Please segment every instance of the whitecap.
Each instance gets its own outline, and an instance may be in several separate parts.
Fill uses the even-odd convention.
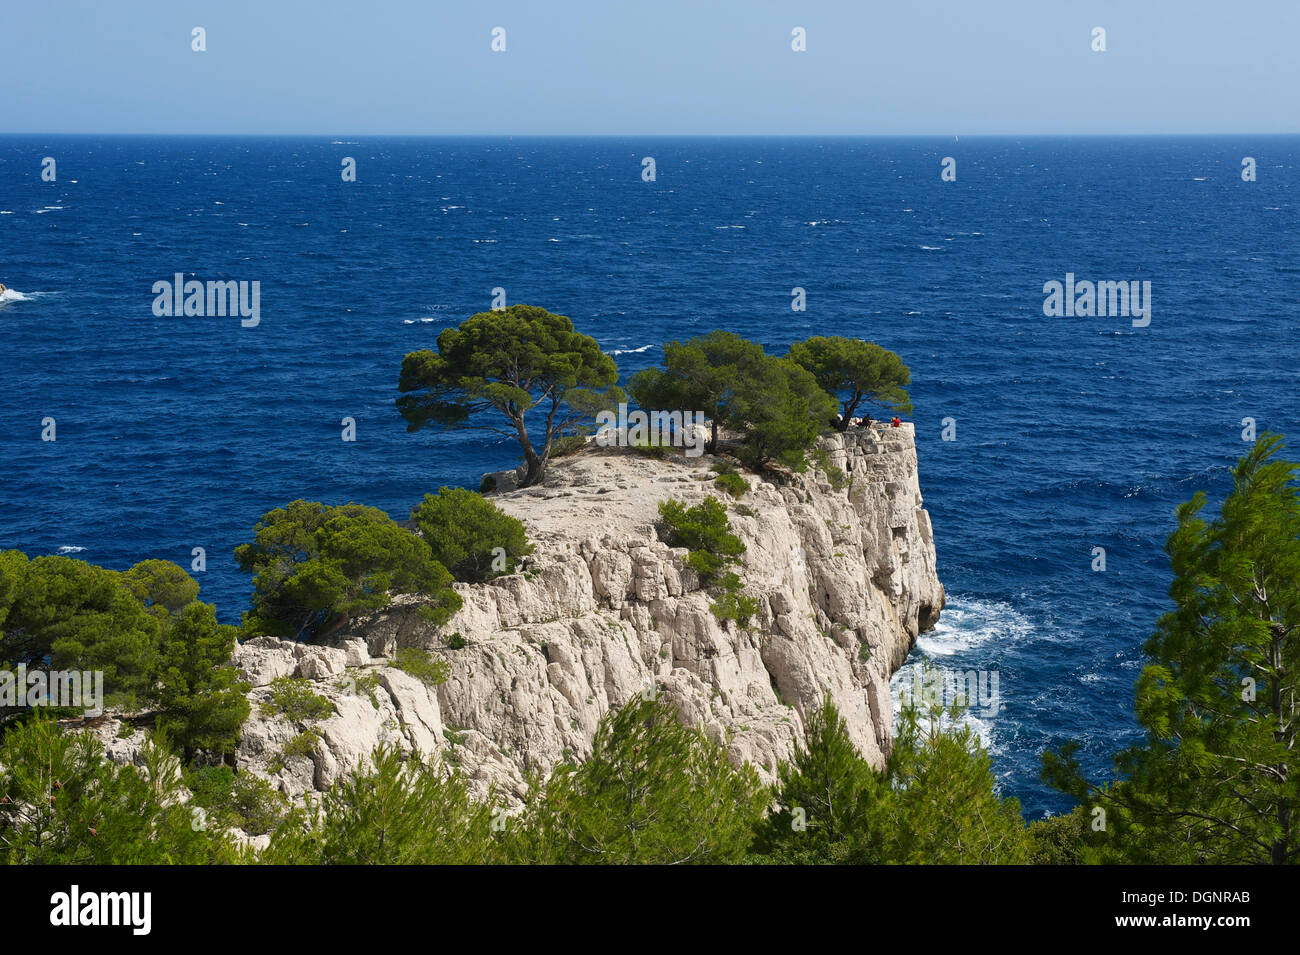
[[[1006,602],[954,597],[945,607],[935,628],[919,635],[916,647],[926,657],[948,656],[975,648],[995,638],[1001,644],[1028,636],[1034,629],[1030,620]]]
[[[60,554],[66,554],[77,553],[85,551],[85,547],[70,545],[59,546],[58,550]]]
[[[656,346],[652,343],[637,348],[625,349],[614,349],[607,352],[610,356],[618,356],[624,354],[629,354],[642,353]]]

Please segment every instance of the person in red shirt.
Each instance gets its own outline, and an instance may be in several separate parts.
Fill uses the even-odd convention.
[[[891,426],[896,428],[901,426],[901,419],[896,416],[891,419]]]

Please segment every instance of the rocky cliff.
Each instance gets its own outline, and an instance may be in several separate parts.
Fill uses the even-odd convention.
[[[524,792],[526,774],[587,753],[600,717],[641,692],[663,693],[739,761],[748,760],[767,778],[801,736],[804,717],[830,693],[864,756],[879,764],[889,746],[892,716],[888,682],[921,631],[933,626],[944,603],[928,516],[921,503],[913,428],[854,428],[822,440],[831,467],[781,479],[745,475],[752,489],[736,502],[713,487],[712,457],[659,460],[621,449],[594,449],[554,462],[543,486],[497,494],[492,500],[525,523],[536,548],[522,572],[478,585],[456,584],[465,605],[447,625],[435,627],[418,616],[418,602],[408,597],[357,624],[331,647],[306,646],[270,638],[251,639],[236,650],[235,664],[252,684],[253,711],[237,753],[238,766],[266,776],[292,797],[325,787],[383,742],[436,755],[462,768],[480,793],[490,786],[514,803]],[[695,504],[711,493],[727,501],[733,529],[747,545],[741,573],[747,592],[759,598],[760,611],[747,629],[718,622],[684,555],[659,540],[657,504],[670,496]],[[314,725],[321,737],[305,755],[282,755],[298,728],[260,710],[275,676],[302,676],[335,704],[336,714]],[[402,647],[428,648],[451,665],[448,681],[434,688],[387,664]]]

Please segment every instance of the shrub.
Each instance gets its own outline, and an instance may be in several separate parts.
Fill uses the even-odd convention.
[[[759,609],[759,601],[744,594],[740,577],[729,568],[738,562],[746,547],[731,530],[725,507],[717,498],[709,496],[701,504],[688,508],[680,500],[670,499],[660,503],[659,511],[666,527],[669,546],[685,546],[688,550],[687,564],[695,570],[702,586],[718,595],[711,609],[719,621],[733,620],[741,627],[746,626]]]
[[[750,488],[749,483],[736,472],[721,473],[714,481],[715,486],[720,490],[728,494],[733,498],[740,499]]]
[[[209,820],[226,827],[236,827],[252,835],[261,835],[270,832],[289,809],[286,799],[264,779],[249,773],[236,774],[227,766],[196,769],[186,772],[186,783],[193,792],[192,804],[205,809],[209,814]]]
[[[368,766],[360,766],[334,784],[319,801],[293,814],[277,829],[261,861],[276,864],[319,865],[338,864],[479,864],[497,861],[497,844],[493,831],[495,805],[473,799],[462,779],[429,766],[417,758],[405,758],[392,746],[381,746],[372,756]]]
[[[748,595],[737,589],[729,591],[724,591],[714,602],[711,607],[712,612],[719,621],[733,620],[742,628],[748,625],[753,616],[757,614],[760,606],[758,599]]]
[[[823,448],[818,448],[813,451],[811,456],[815,466],[826,474],[828,481],[836,492],[842,490],[847,482],[847,477],[842,469],[832,464],[827,450]]]
[[[467,640],[460,632],[454,632],[448,639],[447,644],[449,649],[456,650],[465,648],[468,644]]]
[[[270,700],[262,705],[269,713],[282,715],[291,722],[297,723],[328,718],[334,713],[333,704],[326,698],[314,692],[306,679],[282,676],[271,681]]]
[[[300,499],[264,514],[256,527],[254,541],[236,548],[235,556],[240,568],[254,574],[254,602],[243,623],[246,632],[265,632],[297,638],[319,638],[348,624],[354,616],[386,607],[394,593],[426,595],[443,622],[460,607],[461,599],[450,586],[451,573],[431,555],[428,543],[398,525],[382,510],[355,504],[333,507]]]
[[[402,648],[397,651],[393,666],[420,680],[428,686],[434,686],[445,683],[450,673],[450,666],[446,661],[432,655],[429,651],[416,648]]]
[[[437,495],[427,495],[412,515],[434,559],[449,569],[456,580],[472,583],[482,582],[503,574],[513,573],[520,558],[532,551],[522,522],[510,516],[478,494],[468,490],[441,487]]]
[[[300,757],[311,758],[322,738],[320,732],[313,727],[296,734],[284,747],[283,754],[285,758],[294,757]]]
[[[585,449],[587,445],[586,436],[579,434],[560,436],[553,441],[549,456],[551,458],[556,458],[570,456],[578,453]]]
[[[602,719],[593,740],[591,756],[578,767],[560,766],[545,784],[531,787],[521,833],[510,841],[526,862],[569,864],[723,864],[743,861],[754,825],[758,824],[771,797],[751,765],[732,766],[724,750],[698,730],[684,725],[674,707],[661,698],[649,700],[637,695],[620,710],[608,712]]]

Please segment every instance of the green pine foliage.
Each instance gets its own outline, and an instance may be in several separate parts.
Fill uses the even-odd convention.
[[[445,683],[450,674],[450,665],[444,660],[435,656],[429,651],[418,648],[401,648],[396,651],[393,665],[431,687]]]
[[[103,672],[106,704],[135,708],[149,696],[161,632],[159,622],[137,599],[119,573],[63,556],[28,558],[18,550],[0,553],[0,660],[12,665],[23,663],[29,667]]]
[[[776,807],[757,829],[753,847],[756,860],[773,864],[838,864],[859,861],[884,861],[871,858],[871,847],[882,845],[885,835],[879,831],[884,815],[879,809],[888,795],[888,785],[860,755],[849,736],[844,720],[828,695],[822,707],[809,715],[803,741],[792,760],[779,765],[776,789]]]
[[[596,339],[576,331],[571,320],[538,307],[520,304],[471,316],[455,328],[444,329],[437,338],[437,352],[427,349],[407,354],[402,362],[397,407],[412,433],[426,426],[459,427],[486,411],[503,417],[523,449],[527,470],[521,486],[531,486],[540,481],[557,442],[571,430],[585,426],[600,411],[616,406],[625,397],[617,385],[618,371],[613,359],[601,351]]]
[[[1207,496],[1200,492],[1177,509],[1177,526],[1166,545],[1174,578],[1169,591],[1175,607],[1161,617],[1145,648],[1148,661],[1137,684],[1135,709],[1147,739],[1116,757],[1117,783],[1090,787],[1079,772],[1073,743],[1044,756],[1044,777],[1080,800],[1099,825],[1090,829],[1089,844],[1104,862],[1294,864],[1300,860],[1300,776],[1291,772],[1300,713],[1300,504],[1297,494],[1297,465],[1279,457],[1281,437],[1266,433],[1234,469],[1231,489],[1215,519],[1202,518]]]
[[[321,639],[349,624],[355,616],[387,607],[393,594],[418,594],[427,599],[426,607],[435,623],[445,622],[461,605],[461,597],[451,588],[452,574],[434,558],[428,544],[398,525],[380,509],[354,504],[333,507],[299,499],[263,515],[254,532],[255,541],[236,547],[235,556],[240,568],[254,575],[252,607],[244,617],[243,629],[248,634],[269,633],[297,639]]]
[[[463,781],[416,756],[404,757],[394,747],[380,746],[366,766],[361,766],[340,780],[304,810],[293,811],[274,831],[270,845],[258,860],[265,863],[303,865],[463,865],[496,861],[499,853],[493,830],[494,809],[490,802],[472,800]]]
[[[143,751],[143,764],[122,766],[107,759],[102,746],[89,732],[63,733],[53,720],[38,717],[6,727],[0,750],[0,864],[74,865],[123,864],[210,864],[234,860],[234,847],[222,829],[206,826],[184,802],[180,762],[164,743],[150,742]]]
[[[161,708],[155,724],[182,749],[188,760],[199,750],[215,754],[232,754],[239,738],[241,726],[250,714],[250,706],[245,695],[251,686],[240,681],[230,661],[235,646],[237,627],[218,624],[214,605],[194,601],[186,605],[174,616],[163,621],[152,697]]]
[[[469,490],[442,487],[436,495],[427,495],[411,515],[434,559],[448,569],[456,580],[471,583],[482,582],[500,575],[514,573],[520,559],[534,549],[528,542],[524,525],[478,494]]]
[[[675,708],[665,701],[637,696],[622,708],[605,715],[596,732],[591,756],[579,765],[560,767],[544,785],[535,788],[522,824],[525,833],[515,836],[533,862],[566,864],[724,864],[744,861],[753,829],[765,811],[769,797],[751,766],[733,767],[724,750],[699,731],[683,725]]]
[[[715,497],[709,496],[701,503],[688,508],[681,500],[671,499],[660,502],[658,509],[665,528],[667,543],[674,547],[686,547],[688,551],[687,563],[698,575],[701,586],[711,591],[716,598],[711,610],[720,621],[732,620],[744,628],[760,608],[759,601],[744,592],[741,577],[731,568],[737,565],[745,549],[744,543],[732,532],[725,506]]]
[[[263,705],[264,710],[270,715],[279,715],[296,724],[329,718],[336,711],[330,700],[312,690],[310,680],[283,675],[274,679],[270,684],[268,700]]]
[[[879,846],[881,861],[908,864],[1027,864],[1032,846],[1016,798],[1002,798],[997,792],[990,758],[971,728],[956,721],[961,711],[944,712],[938,708],[921,710],[911,704],[904,707],[887,770],[890,787]]]
[[[795,470],[804,470],[804,453],[835,413],[835,400],[817,385],[815,377],[793,361],[767,355],[761,345],[733,333],[719,330],[684,342],[669,342],[664,345],[664,367],[646,369],[631,377],[629,391],[641,408],[703,411],[713,424],[706,451],[717,452],[720,426],[742,434],[742,445],[738,453],[749,466],[760,469],[774,460]]]
[[[872,342],[838,336],[816,336],[791,346],[787,357],[811,373],[821,388],[828,394],[842,399],[838,428],[842,431],[847,429],[850,420],[863,402],[870,402],[892,414],[910,414],[913,409],[905,387],[910,383],[910,371],[898,355]]]

